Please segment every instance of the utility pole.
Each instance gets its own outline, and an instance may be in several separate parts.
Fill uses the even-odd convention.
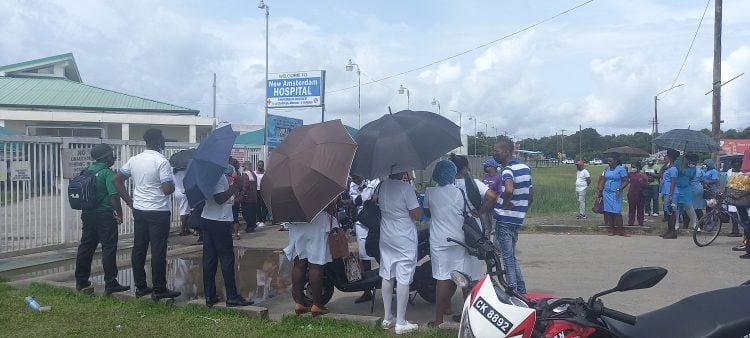
[[[658,94],[654,96],[654,116],[652,130],[652,141],[658,134],[658,114],[657,110],[658,102]],[[656,154],[656,146],[657,145],[652,142],[652,154]]]
[[[213,129],[216,129],[217,124],[216,107],[216,73],[213,73]]]
[[[720,124],[721,120],[721,45],[722,23],[722,0],[715,0],[714,48],[713,73],[713,88],[712,111],[712,136],[718,143],[721,136],[721,128]],[[718,161],[718,151],[712,155],[714,161]]]
[[[564,147],[564,140],[565,134],[563,133],[567,130],[565,129],[561,129],[561,155],[563,155],[565,154]]]
[[[579,152],[578,154],[579,160],[583,160],[582,153],[582,127],[579,123]]]

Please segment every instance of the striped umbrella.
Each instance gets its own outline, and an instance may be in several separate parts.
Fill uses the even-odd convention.
[[[721,149],[717,141],[700,131],[687,129],[673,129],[661,135],[653,140],[652,142],[658,146],[686,152],[711,152],[718,151]]]

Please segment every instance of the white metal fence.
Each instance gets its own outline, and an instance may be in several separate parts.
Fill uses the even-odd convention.
[[[70,209],[66,193],[69,180],[63,176],[63,150],[70,149],[88,150],[96,144],[107,143],[115,149],[117,160],[113,168],[117,168],[132,156],[142,152],[145,148],[144,141],[104,140],[100,139],[16,136],[0,136],[0,255],[52,246],[73,244],[80,239],[81,231],[80,211]],[[234,156],[242,157],[237,160],[256,162],[261,159],[265,160],[265,148],[258,146],[235,145]],[[196,147],[198,144],[184,143],[167,143],[163,153],[167,158],[180,150]],[[121,235],[131,234],[133,230],[132,215],[131,211],[127,209],[120,231]],[[179,226],[179,216],[173,211],[172,216],[172,226]]]

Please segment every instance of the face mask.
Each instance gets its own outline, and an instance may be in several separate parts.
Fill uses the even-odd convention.
[[[689,164],[688,167],[693,168],[695,167],[695,164]]]

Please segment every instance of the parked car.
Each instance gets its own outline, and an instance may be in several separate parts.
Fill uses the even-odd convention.
[[[593,160],[589,160],[588,163],[592,165],[599,165],[603,164],[602,160],[598,159],[591,159]]]
[[[575,164],[575,160],[573,159],[566,159],[561,162],[564,164]]]

